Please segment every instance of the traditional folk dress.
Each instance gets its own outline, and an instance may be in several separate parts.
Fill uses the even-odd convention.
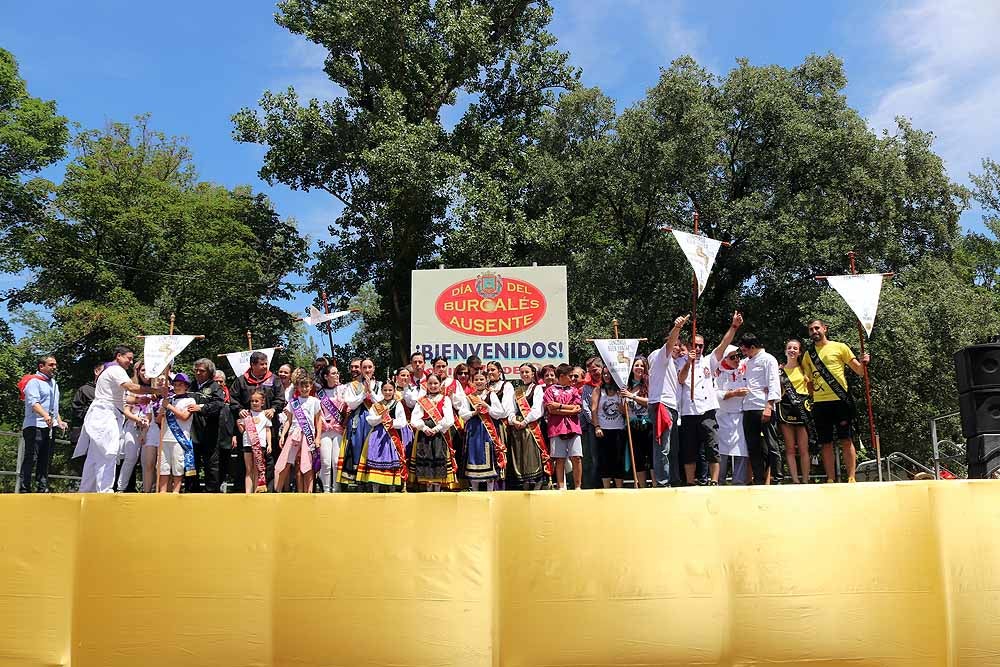
[[[518,481],[525,488],[542,481],[551,475],[551,463],[541,427],[541,419],[543,415],[543,388],[535,383],[527,386],[518,387],[514,392],[514,413],[510,420],[511,424],[518,423],[527,424],[525,429],[507,428],[509,461],[508,476]]]
[[[501,437],[499,429],[500,421],[506,417],[507,413],[500,399],[488,389],[481,393],[468,394],[468,406],[461,414],[465,418],[466,430],[466,447],[461,466],[463,476],[472,481],[489,481],[502,479],[506,464],[506,446]]]
[[[457,465],[450,431],[454,423],[454,415],[451,400],[441,394],[434,396],[423,396],[414,406],[410,423],[414,430],[415,436],[409,467],[409,472],[414,483],[449,485],[456,482]],[[432,429],[431,435],[426,435],[423,431],[424,426]]]
[[[366,417],[368,423],[372,428],[363,448],[356,477],[359,483],[369,483],[392,487],[400,487],[405,481],[407,477],[405,445],[400,431],[408,426],[403,403],[395,399],[388,402],[378,402],[373,404]]]
[[[342,484],[355,484],[357,480],[357,471],[365,441],[371,431],[371,427],[366,418],[372,404],[369,394],[376,395],[380,393],[380,383],[375,380],[362,380],[353,380],[344,391],[344,398],[349,414],[346,430],[338,461],[337,481]]]
[[[321,465],[319,475],[320,480],[323,490],[328,493],[336,490],[336,479],[335,470],[340,454],[347,422],[347,405],[344,399],[346,385],[338,385],[332,388],[322,387],[316,391],[316,397],[320,402],[322,409],[322,431],[320,442]]]

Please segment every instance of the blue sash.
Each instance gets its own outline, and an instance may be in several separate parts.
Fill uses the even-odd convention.
[[[171,412],[167,410],[166,417],[166,421],[170,430],[177,442],[181,445],[183,452],[184,472],[185,476],[197,476],[197,471],[195,465],[193,445],[191,440],[185,435],[178,422],[175,415]]]

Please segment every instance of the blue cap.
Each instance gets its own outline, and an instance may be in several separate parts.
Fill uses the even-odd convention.
[[[181,382],[189,386],[191,384],[189,379],[187,375],[183,373],[176,373],[172,379],[172,383]]]

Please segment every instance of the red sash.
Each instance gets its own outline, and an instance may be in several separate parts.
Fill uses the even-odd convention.
[[[489,409],[486,403],[481,397],[476,394],[471,394],[468,397],[472,406],[477,412],[485,429],[490,437],[495,449],[498,468],[503,471],[506,467],[506,446],[502,441],[493,420],[489,415]]]
[[[390,438],[398,454],[402,466],[400,476],[401,480],[406,480],[408,475],[408,470],[406,461],[405,446],[401,438],[399,431],[393,427],[393,416],[384,403],[373,403],[372,409],[382,418],[382,424]]]
[[[532,436],[540,452],[543,465],[543,469],[546,475],[552,475],[551,459],[546,449],[541,429],[538,420],[526,425],[526,429]],[[526,420],[531,408],[526,399],[527,391],[522,387],[515,391],[515,402],[518,408],[522,418]]]
[[[434,423],[435,427],[443,421],[443,416],[436,403],[434,403],[426,396],[419,398],[418,403],[423,409],[425,416],[429,416]],[[451,465],[451,472],[457,475],[458,468],[454,449],[452,436],[449,430],[441,433],[445,441],[449,451],[449,457]]]
[[[249,413],[243,419],[244,429],[248,436],[250,442],[253,462],[257,472],[255,492],[267,492],[265,469],[265,461],[256,424],[252,415]]]

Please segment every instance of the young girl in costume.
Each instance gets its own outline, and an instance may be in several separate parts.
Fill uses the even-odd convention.
[[[456,484],[456,464],[450,430],[454,423],[454,414],[450,399],[440,393],[440,379],[432,374],[426,380],[426,395],[419,399],[414,406],[410,423],[415,431],[415,438],[409,469],[415,483],[425,484],[432,491],[440,491],[443,485]]]
[[[284,445],[275,465],[275,472],[277,476],[276,489],[283,489],[290,473],[290,467],[297,472],[297,490],[301,493],[312,493],[313,489],[315,471],[320,467],[319,443],[317,437],[322,429],[322,407],[318,398],[309,395],[313,388],[313,379],[305,369],[296,369],[292,376],[293,392],[290,400],[284,411],[286,419],[282,441]]]
[[[400,431],[408,425],[402,401],[398,399],[395,384],[388,380],[381,387],[381,400],[373,403],[366,417],[368,423],[372,429],[364,445],[359,464],[357,480],[359,484],[371,484],[371,490],[376,492],[400,488],[405,482],[407,475],[405,464],[405,446]]]
[[[125,395],[124,415],[126,419],[123,435],[124,455],[116,488],[118,492],[126,491],[137,461],[142,457],[143,485],[143,492],[152,492],[155,488],[155,467],[156,449],[158,445],[159,431],[152,418],[154,414],[149,395],[137,395],[127,391]],[[151,385],[145,374],[144,365],[141,360],[135,367],[132,378],[134,383],[146,386]],[[147,455],[146,439],[152,423],[155,432],[155,439]],[[150,459],[147,472],[146,458]]]
[[[541,419],[543,415],[543,389],[537,381],[536,369],[533,365],[525,363],[518,367],[522,385],[514,390],[514,415],[509,419],[508,436],[508,458],[510,463],[508,476],[518,482],[523,490],[538,490],[551,473],[551,464],[541,426]]]
[[[193,448],[191,440],[192,415],[187,408],[196,404],[195,400],[186,394],[191,382],[184,373],[177,373],[172,380],[174,395],[168,399],[163,400],[158,417],[161,432],[158,492],[180,493],[183,479],[186,475],[195,475]]]
[[[473,392],[468,395],[468,406],[463,408],[462,416],[465,420],[467,441],[465,453],[461,466],[464,477],[468,479],[473,490],[478,490],[482,483],[487,491],[494,490],[496,480],[501,479],[506,463],[506,451],[505,446],[499,435],[499,420],[505,418],[507,413],[500,400],[488,389],[486,372],[481,369],[473,372]]]
[[[244,481],[245,485],[245,493],[266,492],[267,488],[265,474],[266,456],[271,450],[271,420],[264,414],[267,398],[263,390],[255,389],[250,397],[250,408],[249,415],[238,422],[237,427],[242,436],[241,440],[245,471]]]
[[[321,485],[324,492],[330,493],[338,491],[335,470],[339,458],[347,420],[347,405],[344,399],[345,385],[340,385],[340,373],[336,365],[331,363],[322,371],[320,388],[314,394],[320,402],[322,410],[320,446],[321,464],[319,475]]]

